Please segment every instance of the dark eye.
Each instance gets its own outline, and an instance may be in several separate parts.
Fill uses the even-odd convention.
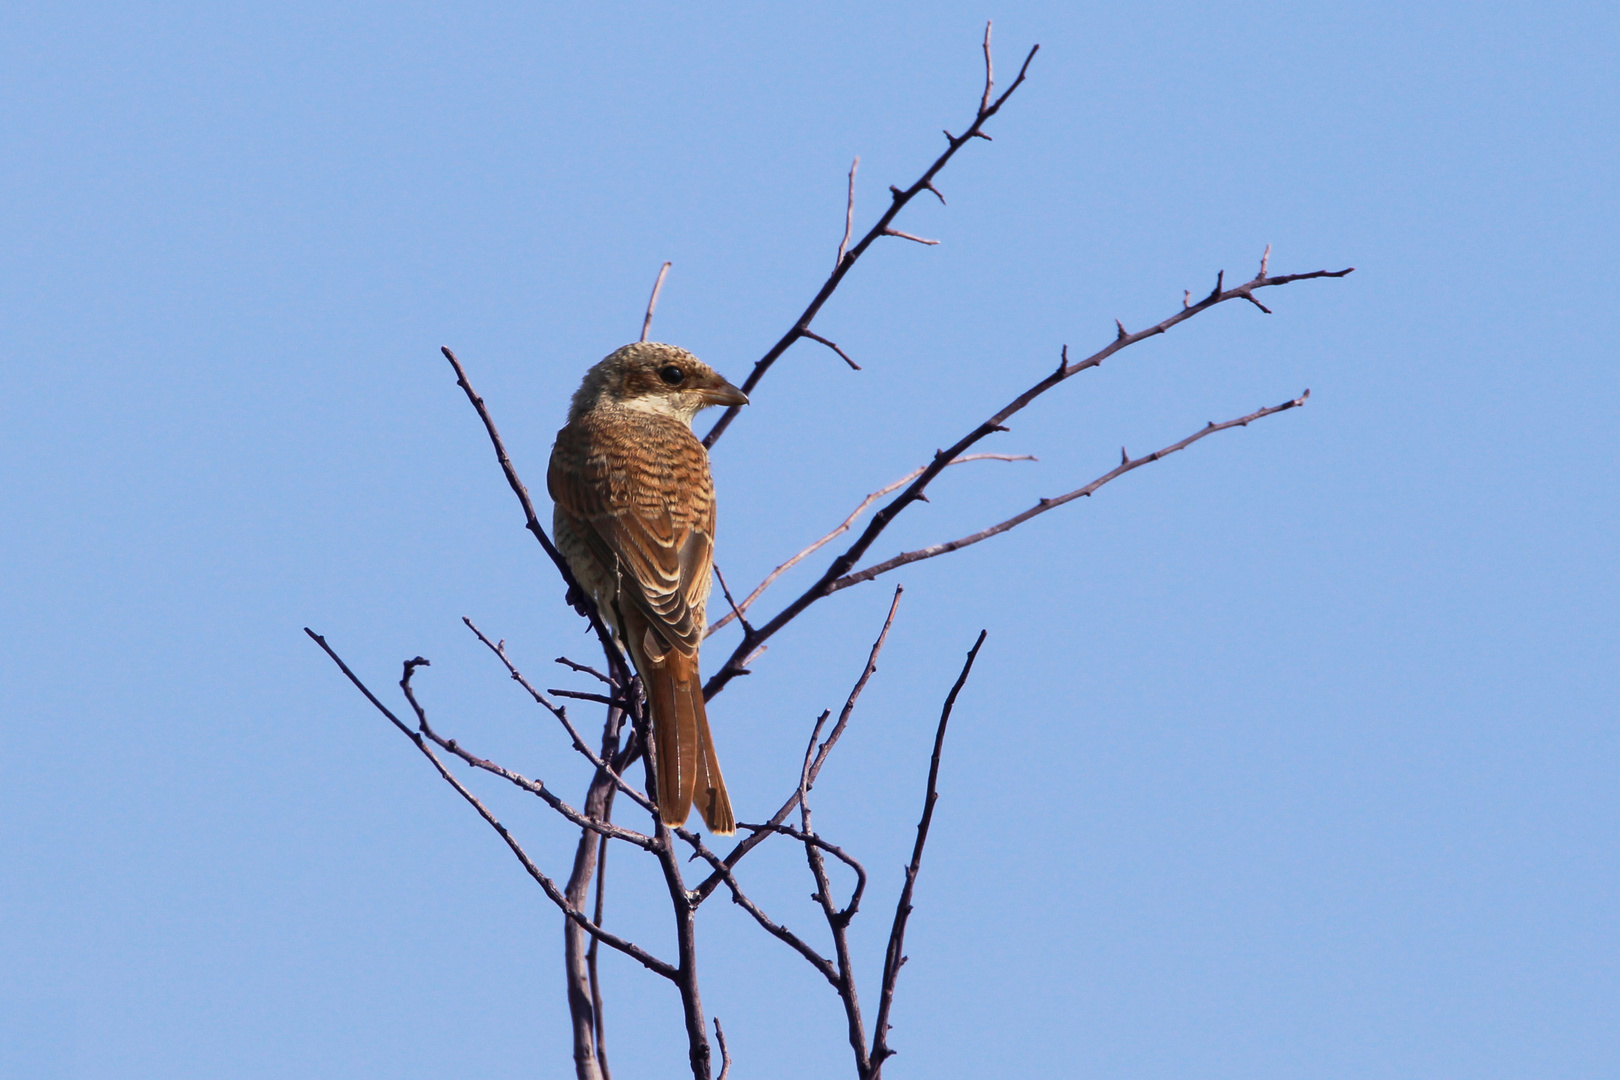
[[[684,381],[685,373],[680,367],[673,365],[667,365],[658,370],[659,377],[667,384],[671,386],[678,386]]]

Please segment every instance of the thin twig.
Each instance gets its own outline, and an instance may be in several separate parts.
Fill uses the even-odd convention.
[[[949,137],[948,146],[912,185],[903,191],[896,191],[890,204],[874,225],[852,249],[842,253],[834,270],[793,325],[756,363],[741,388],[744,394],[751,394],[778,358],[799,340],[849,271],[870,246],[885,235],[891,235],[891,225],[902,209],[920,192],[933,189],[932,182],[960,148],[976,135],[980,135],[983,124],[996,114],[1026,78],[1027,70],[1040,46],[1035,44],[1027,55],[1017,77],[1009,88],[987,106],[981,101],[976,116],[967,132],[961,137]],[[732,406],[725,411],[702,440],[706,448],[711,448],[737,415],[740,407]]]
[[[952,461],[990,434],[1008,430],[1004,422],[1051,389],[1083,371],[1099,366],[1104,360],[1124,348],[1158,334],[1221,303],[1250,296],[1256,290],[1315,278],[1343,278],[1354,270],[1322,271],[1272,277],[1257,277],[1230,289],[1223,288],[1224,272],[1218,275],[1216,286],[1207,297],[1148,328],[1119,337],[1083,360],[1068,363],[1066,346],[1061,364],[947,449],[937,452],[932,462],[891,502],[878,511],[857,539],[805,591],[752,634],[745,634],[730,657],[705,684],[705,698],[711,698],[742,670],[737,661],[751,653],[810,606],[831,593],[835,582],[850,572],[872,544],[902,511],[925,497],[927,487]]]
[[[722,588],[723,594],[731,609],[732,616],[739,620],[746,631],[749,625],[742,611],[737,605],[724,578],[719,566],[716,562],[713,566],[714,573]]]
[[[667,260],[662,265],[657,277],[646,308],[639,341],[643,342],[647,340],[657,303],[667,274],[672,264]]]
[[[975,659],[987,636],[987,631],[982,630],[975,643],[969,651],[961,673],[947,696],[937,729],[931,759],[924,805],[911,860],[905,871],[905,882],[897,907],[886,954],[871,1058],[874,1080],[886,1059],[895,1053],[888,1045],[889,1018],[899,971],[907,959],[903,953],[906,924],[912,909],[912,898],[935,804],[938,799],[937,781],[946,729],[955,703],[970,673]]]
[[[320,635],[306,627],[305,633],[322,648],[354,686],[428,758],[443,779],[457,791],[501,837],[527,872],[566,916],[599,940],[631,957],[648,969],[672,981],[678,981],[676,968],[652,955],[640,947],[598,927],[582,912],[570,906],[554,882],[537,867],[511,834],[483,803],[453,776],[434,752],[424,734],[410,729],[374,695]]]
[[[811,766],[821,728],[828,715],[823,712],[811,733],[804,755],[798,792],[802,839],[808,865],[817,889],[812,897],[821,907],[833,939],[838,973],[837,991],[845,1010],[847,1037],[856,1061],[857,1075],[863,1078],[869,1074],[869,1056],[848,938],[848,919],[842,918],[832,899],[831,884],[819,846],[815,842],[809,798]]]
[[[857,371],[862,370],[861,366],[857,363],[834,342],[808,329],[803,332],[802,336],[823,344],[838,354],[852,369]]]
[[[868,495],[840,525],[774,569],[740,604],[733,607],[745,612],[786,571],[849,529],[864,511],[879,499],[905,485],[921,474],[925,467],[919,467],[903,477]],[[955,465],[982,460],[1013,462],[1039,460],[1032,455],[971,454],[957,458],[948,464]],[[734,619],[736,614],[728,614],[709,626],[705,636],[711,635]]]
[[[848,190],[846,206],[846,219],[844,233],[838,249],[838,253],[835,263],[835,269],[842,264],[852,231],[855,188],[855,179],[860,159],[858,155],[853,160],[848,176]]]
[[[566,657],[559,656],[553,661],[557,664],[568,667],[574,671],[591,675],[611,687],[618,686],[614,680],[592,667],[577,663]]]
[[[471,620],[463,616],[463,622],[475,635],[503,664],[511,677],[539,704],[553,715],[564,727],[572,742],[573,748],[590,762],[595,768],[605,771],[618,788],[645,810],[652,811],[653,804],[647,797],[623,779],[619,772],[588,745],[567,715],[566,709],[551,702],[517,669],[505,652],[504,643],[491,642]]]
[[[716,1080],[728,1080],[731,1060],[721,1025],[717,1015],[713,1020],[717,1041],[721,1052],[722,1060],[721,1070]]]
[[[1276,406],[1267,407],[1219,424],[1213,422],[1189,436],[1160,450],[1132,459],[1122,450],[1122,461],[1118,466],[1084,486],[1054,498],[1044,498],[1027,510],[988,528],[953,541],[907,552],[836,580],[831,585],[829,591],[837,591],[872,579],[906,564],[956,551],[1009,530],[1032,518],[1082,497],[1089,496],[1101,487],[1126,473],[1179,451],[1208,436],[1231,428],[1247,426],[1251,422],[1304,405],[1311,394],[1308,388],[1302,395]]]
[[[852,688],[831,732],[819,748],[810,768],[809,781],[812,785],[847,726],[862,692],[877,669],[876,662],[885,644],[904,590],[897,586],[882,628],[870,651],[861,675]],[[753,827],[757,830],[736,844],[723,861],[725,868],[733,867],[770,834],[764,827]],[[693,890],[694,903],[702,903],[724,879],[719,868]],[[766,824],[773,827],[781,824],[798,803],[799,795],[796,789]]]
[[[525,516],[525,525],[551,559],[568,588],[567,598],[590,622],[604,650],[611,672],[621,685],[628,684],[630,676],[628,665],[595,607],[594,602],[573,576],[571,569],[540,523],[526,487],[518,475],[484,401],[474,390],[461,363],[449,347],[441,347],[441,351],[455,371],[458,384],[474,407],[484,425],[508,484],[518,498]]]

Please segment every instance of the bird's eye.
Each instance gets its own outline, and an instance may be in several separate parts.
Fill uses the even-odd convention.
[[[675,365],[667,365],[658,370],[659,377],[667,384],[671,386],[678,386],[684,381],[685,373],[681,368]]]

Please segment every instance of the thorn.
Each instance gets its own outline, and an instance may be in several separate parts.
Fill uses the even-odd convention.
[[[1218,298],[1223,290],[1224,270],[1218,273],[1216,285],[1207,298],[1205,302]]]
[[[1266,278],[1270,252],[1272,246],[1268,243],[1262,256],[1258,277],[1262,279]]]
[[[1057,374],[1062,375],[1066,370],[1068,365],[1067,352],[1067,345],[1063,344],[1060,354],[1060,361],[1057,370]]]
[[[1125,447],[1121,446],[1121,465],[1128,464],[1130,459]]]
[[[1009,432],[1010,428],[1004,425],[997,424],[995,425],[991,425],[990,430],[993,432]]]
[[[925,493],[919,492],[916,496],[917,499],[926,503],[932,503]]]
[[[950,133],[948,129],[942,129],[944,134],[953,145],[959,141]]]
[[[1272,310],[1256,299],[1248,291],[1240,294],[1252,304],[1258,308],[1263,312],[1267,314],[1272,314]]]
[[[1117,338],[1116,340],[1123,339],[1129,335],[1120,321],[1116,318]]]
[[[982,131],[974,130],[970,134],[975,137],[981,138],[987,141],[993,141],[992,137]]]
[[[888,187],[895,199],[903,197],[904,193],[895,185],[892,184]]]
[[[1184,290],[1183,308],[1186,309],[1190,307],[1190,290]]]
[[[932,183],[931,181],[924,181],[926,189],[934,193],[942,205],[948,205],[944,197]]]

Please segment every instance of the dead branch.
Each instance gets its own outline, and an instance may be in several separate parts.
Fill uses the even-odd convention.
[[[1311,393],[1308,389],[1300,396],[1276,406],[1262,408],[1246,415],[1218,424],[1212,421],[1203,429],[1158,451],[1133,459],[1122,453],[1122,461],[1118,466],[1084,486],[1054,498],[1044,498],[1031,508],[988,528],[953,541],[907,552],[836,580],[830,586],[829,593],[867,581],[906,564],[956,551],[1009,530],[1030,519],[1079,498],[1089,496],[1104,485],[1128,472],[1177,452],[1208,436],[1231,428],[1247,426],[1251,422],[1304,405]]]
[[[666,276],[672,264],[668,260],[662,264],[646,308],[639,341],[643,342],[647,340],[651,324],[662,287]]]
[[[920,475],[926,467],[919,467],[901,478],[870,494],[837,527],[775,568],[748,596],[740,605],[732,603],[733,611],[708,627],[705,637],[711,635],[746,611],[783,573],[848,530],[861,514],[880,498],[900,488]],[[955,459],[948,464],[956,465],[979,460],[992,460],[1010,462],[1039,460],[1034,455],[970,454]],[[744,621],[745,634],[752,631]],[[730,595],[728,590],[725,594],[730,601]]]
[[[750,395],[777,359],[799,340],[849,271],[870,246],[883,236],[898,236],[924,243],[935,243],[892,230],[891,225],[900,212],[916,195],[925,190],[934,191],[933,181],[960,148],[976,136],[983,137],[982,125],[995,115],[1026,78],[1028,68],[1040,46],[1036,44],[1028,53],[1013,84],[992,102],[982,99],[972,123],[962,137],[952,136],[947,132],[948,146],[913,184],[903,191],[894,188],[891,203],[871,229],[852,249],[845,250],[842,244],[838,263],[810,303],[788,331],[756,363],[741,387],[742,392]],[[737,415],[740,407],[732,406],[725,411],[701,441],[710,449]],[[853,200],[853,173],[852,166],[850,207],[845,220],[851,220]]]
[[[860,695],[877,669],[876,662],[885,644],[904,590],[897,586],[882,628],[870,651],[861,675],[853,687],[830,734],[818,749],[810,768],[808,782],[812,785],[848,724]],[[799,793],[797,788],[764,826],[750,826],[753,830],[749,836],[738,842],[723,860],[726,870],[733,868],[750,851],[770,835],[769,829],[782,823],[799,801]],[[693,890],[694,903],[701,904],[725,878],[719,867]]]
[[[415,745],[428,758],[440,775],[500,836],[526,871],[564,915],[599,940],[636,960],[649,970],[677,983],[679,974],[676,968],[634,944],[598,927],[580,910],[568,904],[563,892],[533,862],[509,831],[447,768],[434,752],[427,737],[421,732],[412,730],[381,702],[334,651],[323,637],[306,627],[305,632],[333,661],[363,696]],[[402,684],[408,682],[413,667],[408,663]]]
[[[1171,327],[1229,300],[1250,297],[1255,290],[1316,278],[1341,278],[1353,272],[1354,267],[1339,271],[1321,271],[1272,277],[1261,275],[1231,289],[1223,289],[1224,272],[1218,275],[1216,286],[1206,298],[1144,330],[1120,336],[1084,360],[1069,363],[1065,345],[1059,367],[1025,391],[946,450],[937,451],[932,461],[904,490],[878,512],[853,544],[835,559],[820,578],[768,622],[745,635],[726,662],[705,684],[705,696],[710,699],[745,668],[740,662],[812,604],[833,592],[834,583],[850,572],[872,544],[903,510],[925,497],[927,487],[949,464],[978,442],[996,432],[1009,430],[1004,422],[1051,389],[1083,371],[1099,366],[1104,360],[1124,348],[1167,331]]]
[[[590,762],[597,769],[606,773],[616,787],[649,813],[653,812],[653,803],[643,794],[623,779],[617,770],[602,756],[591,750],[569,718],[565,709],[550,702],[514,665],[505,652],[504,642],[492,643],[470,619],[463,617],[463,622],[488,649],[500,660],[512,679],[522,687],[534,701],[551,713],[564,727],[572,742],[573,748]],[[610,706],[617,707],[622,703],[609,700]]]
[[[944,739],[949,719],[958,696],[968,678],[977,655],[987,636],[987,631],[982,630],[975,643],[969,651],[961,673],[947,696],[936,732],[923,810],[911,860],[905,871],[905,881],[897,907],[886,954],[872,1051],[870,1080],[876,1080],[886,1059],[896,1053],[888,1045],[889,1018],[899,971],[907,959],[903,952],[906,924],[912,909],[912,898],[935,805],[938,799],[937,781]]]
[[[457,384],[461,387],[482,421],[508,483],[519,500],[525,516],[525,526],[535,537],[554,564],[567,586],[567,602],[588,619],[600,642],[614,677],[622,685],[629,685],[630,679],[628,665],[586,591],[580,587],[565,559],[556,548],[540,523],[527,490],[516,471],[484,401],[473,389],[464,369],[455,355],[448,347],[441,347],[441,352],[451,364],[457,376]]]

